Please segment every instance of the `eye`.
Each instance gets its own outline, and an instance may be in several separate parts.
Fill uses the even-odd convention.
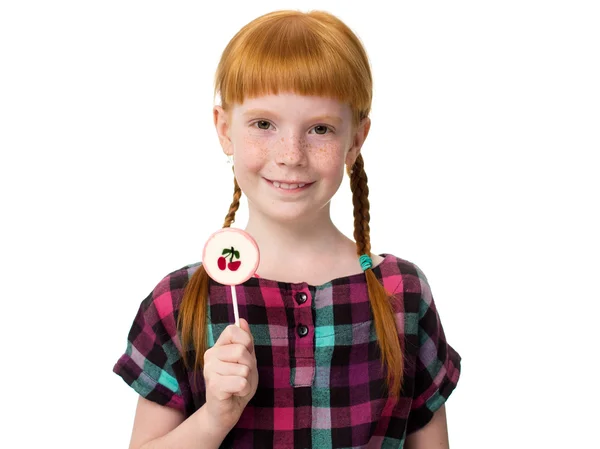
[[[257,126],[259,129],[266,130],[271,129],[269,128],[273,126],[272,125],[269,121],[265,120],[259,120],[255,122],[254,121],[253,126]],[[325,125],[318,125],[313,128],[313,131],[314,129],[316,134],[323,135],[327,134],[328,131],[332,133],[332,129]]]
[[[323,135],[327,133],[328,129],[330,131],[332,130],[328,127],[324,125],[318,125],[313,128],[317,134]]]
[[[258,127],[259,129],[268,130],[271,125],[270,122],[269,122],[265,120],[260,120],[254,123],[254,125],[258,125]]]

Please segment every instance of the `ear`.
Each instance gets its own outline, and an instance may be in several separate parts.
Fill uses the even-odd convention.
[[[371,122],[370,118],[368,116],[362,120],[358,126],[353,132],[352,145],[349,150],[346,156],[346,164],[348,167],[352,167],[355,161],[358,156],[370,130]]]
[[[213,117],[214,123],[219,139],[220,143],[225,154],[231,156],[233,155],[233,146],[230,138],[229,131],[230,118],[228,113],[220,106],[215,106],[213,109]]]

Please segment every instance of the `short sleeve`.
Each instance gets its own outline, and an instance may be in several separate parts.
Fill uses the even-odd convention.
[[[460,374],[461,357],[447,342],[439,315],[437,311],[430,287],[426,277],[420,269],[415,266],[420,281],[421,291],[418,319],[418,332],[419,346],[415,369],[414,391],[412,404],[407,425],[407,435],[423,427],[432,419],[433,415],[446,401],[457,385]]]
[[[168,277],[161,281],[153,291],[140,305],[128,335],[125,353],[118,360],[114,366],[113,371],[138,393],[145,398],[163,405],[177,409],[185,413],[185,406],[180,386],[174,367],[179,361],[181,357],[178,347],[178,339],[175,320],[173,312],[173,300],[169,288],[169,281]]]

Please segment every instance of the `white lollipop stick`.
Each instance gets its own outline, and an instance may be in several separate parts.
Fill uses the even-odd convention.
[[[234,285],[232,285],[231,288],[233,306],[235,319],[235,325],[239,327],[240,327],[239,314],[237,299],[236,293],[236,289]]]
[[[202,263],[208,275],[215,281],[231,287],[232,301],[236,326],[240,326],[239,310],[235,286],[244,283],[254,275],[259,264],[260,256],[257,242],[247,233],[239,229],[231,228],[224,228],[211,235],[204,246]]]

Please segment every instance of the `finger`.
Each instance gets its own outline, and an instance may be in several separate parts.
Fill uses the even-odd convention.
[[[211,367],[212,371],[217,374],[223,376],[235,376],[247,378],[250,373],[250,367],[244,364],[224,362],[217,360]]]
[[[231,344],[229,345],[223,346],[216,349],[212,355],[216,359],[223,362],[236,363],[245,365],[251,368],[254,362],[254,357],[251,355],[246,347],[239,344]]]
[[[217,340],[214,346],[221,346],[233,344],[240,344],[248,348],[249,352],[252,348],[253,351],[253,346],[252,335],[247,331],[241,328],[234,325],[228,325],[225,329],[221,334]],[[247,321],[246,324],[247,327]]]
[[[243,391],[248,389],[249,382],[245,378],[237,376],[220,376],[218,374],[211,385],[211,389],[213,393],[218,399],[223,400],[228,398],[232,395],[239,395]]]
[[[252,388],[250,383],[248,379],[244,378],[237,378],[242,380],[240,383],[240,388],[238,392],[232,394],[235,396],[244,397],[250,394]]]

